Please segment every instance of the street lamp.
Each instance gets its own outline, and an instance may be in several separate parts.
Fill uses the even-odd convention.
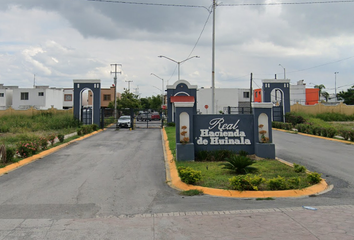
[[[159,56],[157,57],[164,58],[165,58],[178,64],[178,80],[180,80],[180,64],[187,61],[188,60],[194,58],[201,58],[198,56],[193,56],[188,58],[184,60],[179,62],[168,57],[164,56]]]
[[[338,72],[334,72],[335,76],[335,98],[337,102],[337,94],[336,81],[336,75],[340,73]]]
[[[281,66],[284,70],[284,79],[286,79],[286,71],[285,67],[283,67],[280,63],[279,66]]]
[[[155,74],[153,73],[150,74],[162,80],[162,90],[161,88],[162,94],[162,105],[164,105],[164,80],[165,79],[161,78]]]

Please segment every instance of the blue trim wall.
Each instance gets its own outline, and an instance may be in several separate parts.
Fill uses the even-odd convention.
[[[88,79],[86,83],[85,80],[74,80],[74,105],[73,103],[74,109],[74,116],[76,119],[80,119],[81,104],[82,104],[80,100],[81,96],[81,91],[84,89],[88,89],[92,91],[93,93],[93,123],[98,125],[99,127],[100,125],[100,118],[101,96],[101,85],[100,80],[92,81],[94,80],[89,80]]]

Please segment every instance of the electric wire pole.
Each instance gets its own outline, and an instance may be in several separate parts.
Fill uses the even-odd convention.
[[[128,92],[130,92],[130,82],[134,82],[131,80],[126,81],[124,82],[128,82]]]
[[[216,0],[213,0],[213,22],[212,39],[212,114],[215,114],[215,16],[216,4]]]
[[[122,64],[112,64],[110,65],[115,67],[115,71],[113,73],[111,70],[111,74],[115,73],[114,82],[114,117],[116,121],[117,118],[117,103],[116,99],[117,95],[117,75],[118,73],[121,74],[121,71],[118,72],[117,69],[118,66],[122,67]]]

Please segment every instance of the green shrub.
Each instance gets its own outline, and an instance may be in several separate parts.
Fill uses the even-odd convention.
[[[299,189],[300,187],[300,177],[293,177],[289,179],[288,182],[288,189]]]
[[[171,127],[175,127],[175,123],[173,122],[169,122],[168,121],[167,126]]]
[[[224,166],[221,168],[225,169],[229,169],[228,170],[234,171],[238,174],[245,174],[249,172],[254,171],[257,169],[250,166],[255,163],[255,160],[253,160],[247,157],[239,155],[234,155],[229,158],[226,158],[226,163],[222,163],[219,165]]]
[[[243,150],[240,150],[238,154],[241,156],[247,157],[248,156],[248,152]]]
[[[349,132],[349,136],[351,142],[352,140],[354,143],[354,130],[350,130]]]
[[[5,163],[12,162],[14,158],[15,153],[15,149],[11,147],[8,146],[4,148],[6,148],[6,162],[3,163]]]
[[[82,128],[78,128],[77,131],[77,135],[81,136],[82,134],[83,136],[83,129]]]
[[[258,187],[261,183],[265,182],[265,179],[261,177],[261,175],[256,176],[244,175],[237,175],[239,176],[235,176],[229,179],[230,187],[231,189],[241,191],[249,190],[253,191],[252,190],[258,191]]]
[[[339,132],[338,132],[341,137],[343,137],[344,140],[348,140],[350,137],[350,131],[342,129],[343,130],[339,130]]]
[[[61,143],[65,141],[64,140],[65,136],[62,134],[58,134],[57,139],[58,137],[58,139]]]
[[[297,173],[305,173],[307,169],[305,169],[307,168],[301,165],[293,163],[295,164],[293,164],[294,168],[294,171]]]
[[[45,150],[47,148],[48,144],[48,139],[44,137],[40,137],[39,140],[39,146],[41,150]]]
[[[192,169],[193,168],[187,167],[178,167],[178,169],[179,175],[182,181],[188,184],[194,184],[202,179],[201,175],[201,171],[197,171]]]
[[[315,184],[319,183],[319,181],[320,183],[322,179],[321,178],[321,174],[317,173],[318,172],[313,172],[307,175],[307,179],[308,179],[310,183]]]
[[[224,150],[206,151],[207,150],[198,151],[196,154],[196,161],[223,161],[227,158],[228,158],[235,154],[232,151],[223,149]]]
[[[302,124],[306,122],[305,118],[298,113],[293,112],[289,112],[285,114],[285,120],[287,123],[291,123],[293,125],[291,126],[296,126],[298,124]]]
[[[321,135],[325,137],[333,138],[337,133],[337,130],[333,127],[322,127],[321,131]]]
[[[55,139],[56,138],[55,134],[51,134],[47,136],[48,141],[50,142],[53,147]]]
[[[26,158],[31,156],[35,154],[38,150],[39,148],[39,144],[35,141],[31,141],[33,142],[19,142],[17,146],[17,152],[21,157]]]
[[[96,131],[100,128],[99,127],[97,124],[93,124],[92,126],[92,130],[95,131]]]
[[[276,178],[270,179],[268,182],[269,188],[272,190],[284,190],[288,189],[288,185],[286,179],[280,176],[279,176]]]

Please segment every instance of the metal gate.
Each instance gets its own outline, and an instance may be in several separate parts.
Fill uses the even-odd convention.
[[[102,129],[106,127],[111,124],[116,122],[114,115],[114,109],[110,108],[101,108],[100,126]]]
[[[132,118],[133,120],[133,129],[138,129],[157,128],[162,128],[163,124],[163,116],[161,111],[157,111],[144,109],[134,109]]]
[[[81,109],[81,122],[85,125],[91,125],[92,123],[92,107],[86,107],[82,106]]]
[[[283,106],[274,106],[273,109],[273,117],[272,121],[281,122],[283,122]]]

